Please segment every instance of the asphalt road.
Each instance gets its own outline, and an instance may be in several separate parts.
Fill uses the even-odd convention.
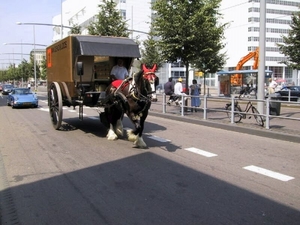
[[[177,225],[205,224],[209,225],[222,224],[270,224],[274,225],[281,224],[298,225],[300,220],[300,166],[299,143],[224,129],[212,126],[204,126],[195,122],[188,122],[180,119],[152,114],[147,118],[144,139],[149,148],[145,150],[137,149],[126,138],[115,141],[106,140],[106,130],[99,121],[97,109],[84,107],[84,121],[78,120],[78,111],[68,108],[64,109],[63,129],[58,131],[53,129],[50,120],[45,96],[40,96],[40,107],[36,109],[13,109],[7,106],[4,98],[0,97],[0,202],[1,224],[111,224],[115,225],[134,224],[152,225],[167,224]],[[129,121],[125,117],[124,128],[131,128]]]

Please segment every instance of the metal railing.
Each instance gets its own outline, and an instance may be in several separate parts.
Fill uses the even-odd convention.
[[[250,98],[243,98],[239,99],[240,104],[247,103],[250,99],[252,103],[264,102],[264,111],[257,114],[250,112],[239,111],[238,113],[242,114],[246,114],[246,116],[255,115],[261,115],[264,119],[265,125],[265,129],[270,129],[270,121],[272,118],[276,118],[289,120],[300,121],[300,102],[286,101],[282,101],[273,99],[270,97],[263,100],[259,100]],[[233,106],[236,99],[235,95],[231,97],[226,97],[210,96],[207,95],[203,96],[199,96],[202,103],[198,109],[203,111],[203,119],[208,121],[208,113],[212,111],[216,112],[231,113],[230,122],[234,124],[234,114],[238,111],[234,111],[234,107],[232,107],[231,111],[225,110],[225,106],[229,101]],[[288,116],[276,115],[270,113],[272,108],[272,104],[280,104],[279,109],[282,107],[281,104],[288,105],[298,109],[299,106],[299,111],[297,111],[298,117]],[[188,110],[193,108],[187,104],[187,101],[191,99],[191,97],[195,97],[197,96],[186,95],[182,95],[182,103],[178,107],[180,110],[180,116],[188,116]],[[168,97],[164,94],[157,94],[162,96],[162,102],[157,102],[153,104],[161,104],[162,109],[162,113],[168,113],[167,107],[167,103],[166,98]],[[224,107],[218,108],[208,107],[208,101],[215,101],[224,102]]]

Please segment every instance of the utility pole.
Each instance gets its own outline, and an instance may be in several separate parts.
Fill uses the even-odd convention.
[[[264,90],[265,72],[265,49],[266,29],[266,1],[260,1],[260,23],[259,42],[259,66],[258,71],[257,98],[259,100],[264,100],[265,96]],[[262,115],[264,112],[264,102],[258,102],[257,105],[258,110]]]

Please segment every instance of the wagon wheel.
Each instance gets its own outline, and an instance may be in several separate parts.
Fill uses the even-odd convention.
[[[49,92],[48,95],[49,107],[49,111],[52,123],[54,128],[57,130],[60,128],[62,121],[63,112],[62,111],[62,96],[60,87],[58,83],[57,82],[53,82],[50,86]]]

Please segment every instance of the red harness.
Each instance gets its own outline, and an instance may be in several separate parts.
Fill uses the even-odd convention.
[[[112,86],[116,88],[118,88],[120,85],[121,87],[121,85],[123,82],[123,80],[116,80],[112,81]]]

